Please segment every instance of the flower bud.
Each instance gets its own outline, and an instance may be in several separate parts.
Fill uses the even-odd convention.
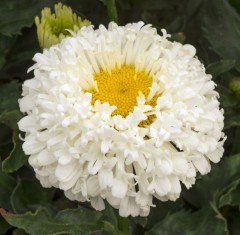
[[[236,78],[235,78],[230,82],[229,87],[233,92],[236,96],[240,98],[240,77]]]
[[[91,22],[87,20],[83,20],[72,11],[71,7],[65,6],[60,3],[56,4],[55,5],[55,13],[52,14],[50,8],[44,8],[41,13],[41,19],[37,16],[36,15],[35,21],[37,28],[37,33],[40,47],[43,49],[48,48],[58,43],[64,38],[70,35],[69,30],[76,32],[82,27],[84,26],[88,26],[92,23]]]

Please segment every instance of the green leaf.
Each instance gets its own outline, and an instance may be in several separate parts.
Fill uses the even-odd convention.
[[[229,0],[232,6],[234,6],[237,11],[240,12],[240,2],[237,0]]]
[[[104,211],[102,212],[103,216],[103,220],[110,222],[117,230],[118,224],[118,212],[114,211],[113,207],[106,202],[105,201],[105,206],[106,206]]]
[[[229,89],[223,86],[219,85],[217,87],[217,91],[219,92],[220,98],[220,104],[224,107],[231,107],[235,106],[238,102],[238,100],[236,98],[235,94]]]
[[[11,129],[5,125],[1,123],[0,124],[0,131],[1,129],[0,136],[0,146],[2,147],[7,145],[11,143],[12,134],[11,133]],[[3,149],[3,148],[0,148],[0,157]]]
[[[172,8],[171,3],[167,2],[169,1],[164,1],[148,0],[149,1],[143,0],[138,0],[137,3],[138,7],[142,9],[149,10],[163,10],[170,9]]]
[[[158,223],[149,231],[144,234],[149,235],[173,235],[177,234],[192,235],[211,235],[215,234],[220,235],[227,235],[228,233],[227,224],[224,218],[217,216],[211,207],[206,207],[195,213],[191,213],[188,211],[183,211],[183,210],[166,217],[164,220]]]
[[[35,16],[39,14],[42,9],[43,8],[47,6],[51,5],[56,1],[50,1],[52,2],[45,0],[38,1],[40,0],[23,0],[19,1],[13,0],[1,0],[0,5],[0,32],[1,34],[9,36],[17,34],[21,34],[21,29],[25,27],[31,27],[34,22]]]
[[[148,219],[146,227],[149,229],[156,223],[161,221],[168,215],[176,212],[180,210],[183,206],[183,201],[180,199],[179,199],[175,202],[168,201],[166,202],[162,202],[158,200],[154,201],[154,205],[155,203],[156,207],[152,208],[148,217]]]
[[[28,233],[32,235],[45,235],[62,234],[66,233],[69,234],[73,234],[72,230],[70,225],[62,224],[58,222],[54,221],[49,213],[46,209],[41,208],[34,213],[28,212],[25,214],[15,214],[9,213],[4,210],[0,210],[1,215],[3,216],[8,223],[15,227],[23,229]]]
[[[231,184],[230,184],[226,189],[222,190],[227,192],[221,196],[219,200],[219,207],[220,207],[228,205],[235,206],[240,206],[240,177],[239,179],[235,181]]]
[[[19,134],[17,124],[21,117],[21,113],[18,111],[9,111],[11,112],[7,112],[0,115],[0,123],[2,123],[6,125],[12,129],[13,131],[12,141],[13,143],[13,147],[8,157],[5,158],[2,163],[3,170],[6,172],[13,172],[17,170],[24,165],[27,159],[27,158],[22,149],[22,142],[19,138]]]
[[[240,121],[239,122],[239,126],[235,128],[235,132],[234,135],[231,136],[230,138],[234,139],[232,141],[231,154],[234,155],[240,153],[240,147],[239,143],[240,135]],[[240,120],[240,116],[239,119]]]
[[[235,60],[220,60],[220,61],[213,63],[207,66],[206,72],[212,75],[213,77],[214,78],[222,74],[231,70],[235,65]]]
[[[239,28],[240,22],[240,17],[235,10],[231,6],[228,1],[224,0],[212,1],[205,1],[205,13],[203,16],[203,35],[207,38],[211,45],[211,48],[220,56],[225,59],[230,60],[236,60],[237,64],[239,63],[240,45],[240,32]],[[238,70],[240,67],[238,64]]]
[[[10,228],[12,227],[0,216],[0,234],[5,234],[6,231]]]
[[[24,213],[29,210],[33,211],[42,204],[42,205],[47,203],[48,201],[48,196],[46,192],[37,181],[33,180],[22,179],[18,179],[18,180],[17,184],[12,193],[10,198],[12,207],[14,212],[17,213]]]
[[[240,154],[238,154],[233,156],[224,158],[217,165],[212,165],[212,169],[210,173],[206,176],[202,176],[202,178],[197,180],[196,184],[189,190],[184,192],[183,197],[191,204],[197,207],[200,207],[207,204],[211,201],[217,201],[222,194],[222,189],[230,185],[234,181],[240,179]]]
[[[81,223],[87,223],[90,221],[95,221],[99,220],[102,215],[102,214],[95,211],[90,210],[83,207],[80,207],[76,209],[68,209],[61,211],[57,214],[55,218],[60,221],[64,221],[64,222],[76,224]],[[79,221],[79,218],[81,218],[81,221]]]
[[[13,231],[13,235],[28,235],[24,230],[20,229],[16,229]]]
[[[16,37],[9,37],[2,35],[0,35],[0,69],[2,68],[6,61],[6,56],[9,52],[9,51],[16,39]]]
[[[1,165],[0,167],[0,207],[4,208],[8,210],[10,210],[12,209],[10,201],[10,196],[16,184],[16,180],[11,176],[3,172],[2,173]]]
[[[20,97],[20,92],[18,83],[16,81],[12,81],[11,83],[4,84],[0,86],[0,98],[1,96],[0,103],[0,113],[5,111],[9,111],[17,109],[19,109],[18,100]]]
[[[72,224],[72,226],[74,230],[74,234],[89,234],[94,231],[113,231],[115,230],[114,225],[105,220],[105,219],[102,212],[93,211],[83,207],[79,207],[76,209],[68,209],[61,211],[56,215],[55,219],[62,222],[63,223]]]
[[[239,115],[229,117],[225,122],[225,124],[224,128],[227,129],[233,127],[239,127],[240,125],[240,115],[238,114]]]
[[[10,51],[7,56],[7,63],[3,66],[2,71],[2,76],[5,80],[9,80],[16,77],[19,78],[26,79],[31,78],[32,74],[27,74],[28,69],[33,63],[32,59],[35,53],[39,52],[40,48],[39,49],[39,44],[37,39],[36,28],[31,28],[29,29],[24,29],[23,31],[23,35],[17,37],[13,46],[12,46]]]
[[[85,208],[80,208],[75,209],[68,209],[60,212],[54,217],[46,208],[42,208],[38,209],[35,213],[28,212],[24,214],[9,214],[4,210],[0,210],[0,212],[7,222],[13,226],[23,229],[28,233],[32,235],[43,235],[64,234],[79,235],[86,234],[90,234],[97,231],[105,231],[112,227],[104,227],[106,223],[97,220],[100,220],[101,214],[100,212],[91,211]]]

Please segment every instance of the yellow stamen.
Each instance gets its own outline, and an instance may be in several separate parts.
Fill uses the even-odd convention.
[[[112,116],[116,115],[120,115],[123,117],[125,117],[134,110],[134,106],[137,106],[137,98],[140,92],[147,97],[150,91],[151,86],[153,81],[151,77],[144,71],[137,71],[133,65],[123,65],[122,67],[111,70],[111,73],[103,70],[93,76],[97,84],[97,90],[95,89],[89,90],[92,94],[92,104],[94,105],[95,101],[99,99],[101,103],[107,102],[111,105],[118,107],[112,114]],[[147,104],[155,106],[157,97],[155,95]],[[152,120],[146,120],[143,124],[148,124]],[[151,115],[151,119],[155,118],[155,115]]]

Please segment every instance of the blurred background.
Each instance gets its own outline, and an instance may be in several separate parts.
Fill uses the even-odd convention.
[[[130,218],[131,234],[162,235],[173,235],[177,234],[192,235],[240,235],[240,85],[240,0],[116,0],[116,5],[119,25],[124,25],[130,22],[142,21],[157,28],[158,32],[164,27],[171,36],[170,40],[193,45],[197,48],[197,56],[206,68],[207,73],[211,74],[219,92],[221,105],[225,113],[225,126],[224,131],[228,137],[225,143],[225,154],[220,164],[212,165],[211,173],[198,179],[197,183],[189,190],[183,189],[181,198],[174,202],[155,202],[157,206],[151,209],[150,215],[146,218]],[[46,0],[0,0],[0,163],[0,224],[0,234],[12,234],[16,235],[33,234],[39,235],[54,234],[123,234],[119,229],[121,221],[116,211],[109,206],[104,212],[95,212],[88,203],[71,202],[65,198],[62,192],[57,189],[43,189],[35,177],[32,168],[28,166],[27,159],[22,150],[17,123],[21,116],[18,106],[18,100],[21,95],[21,85],[23,81],[32,77],[33,73],[27,73],[27,69],[33,64],[32,58],[35,53],[40,52],[34,20],[44,7],[52,7],[60,1]],[[71,7],[75,13],[84,19],[88,19],[96,28],[101,24],[107,26],[112,17],[107,8],[108,0],[66,0],[60,2]]]

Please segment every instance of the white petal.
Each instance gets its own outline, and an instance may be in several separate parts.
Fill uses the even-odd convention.
[[[167,194],[171,189],[171,183],[167,177],[161,178],[157,177],[155,180],[155,185],[156,183],[155,188],[156,192],[159,196],[163,196]]]
[[[123,179],[119,179],[115,178],[113,182],[112,191],[112,195],[117,198],[124,198],[127,192],[128,187],[128,183],[127,181]]]
[[[206,174],[210,172],[211,168],[209,161],[204,157],[199,158],[195,159],[192,161],[194,165],[197,169],[202,175]]]
[[[49,151],[45,149],[45,150],[42,151],[36,156],[39,163],[44,166],[47,165],[49,165],[55,162],[56,160],[53,156]]]
[[[105,209],[105,205],[103,199],[100,197],[95,197],[90,199],[92,207],[99,211],[103,210]]]
[[[125,198],[121,200],[119,211],[119,215],[123,217],[126,217],[130,215],[134,217],[139,215],[140,211],[140,207],[136,204],[135,199],[131,197],[125,197]]]
[[[70,163],[72,164],[64,165],[58,165],[55,172],[55,176],[61,181],[65,181],[72,176],[72,175],[76,170],[76,164],[74,163]]]
[[[35,154],[39,152],[45,147],[46,143],[38,141],[34,139],[28,138],[26,138],[24,143],[22,147],[26,155],[28,155]]]
[[[101,189],[106,189],[108,186],[111,187],[113,183],[113,175],[112,171],[103,168],[101,171],[100,170],[98,174],[99,184]]]
[[[98,177],[96,176],[90,176],[92,177],[88,178],[87,183],[87,187],[88,195],[92,196],[90,197],[95,197],[99,195],[101,191],[99,184]]]

